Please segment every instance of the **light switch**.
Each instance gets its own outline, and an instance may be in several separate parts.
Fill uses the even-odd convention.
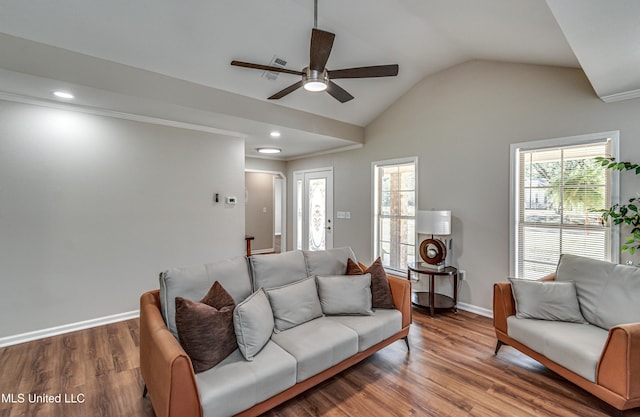
[[[262,213],[267,213],[267,207],[263,207],[262,211],[264,212]]]
[[[345,218],[347,219],[351,219],[351,213],[352,212],[348,211],[346,212],[345,213]]]
[[[340,219],[344,219],[345,217],[345,212],[341,211],[338,211],[337,214],[337,218]]]

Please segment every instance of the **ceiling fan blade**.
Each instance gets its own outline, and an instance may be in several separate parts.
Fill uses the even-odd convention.
[[[329,78],[332,79],[359,78],[386,77],[393,76],[397,76],[400,67],[396,64],[391,65],[386,65],[362,67],[343,69],[328,71]]]
[[[230,65],[236,66],[254,69],[269,71],[284,73],[295,75],[303,75],[303,72],[277,67],[270,66],[251,63],[244,62],[233,60]]]
[[[291,85],[280,91],[269,97],[267,98],[270,99],[279,99],[289,94],[299,88],[302,87],[303,83],[302,80]]]
[[[354,97],[344,89],[333,82],[329,81],[328,83],[327,90],[326,90],[329,94],[342,103],[352,100]]]
[[[321,72],[323,71],[325,67],[330,54],[335,36],[335,34],[314,28],[312,31],[310,50],[310,60],[309,69]]]

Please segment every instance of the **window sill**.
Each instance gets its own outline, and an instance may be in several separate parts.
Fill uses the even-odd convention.
[[[404,270],[405,271],[397,269],[385,268],[385,272],[389,275],[407,279],[407,272],[408,271]]]

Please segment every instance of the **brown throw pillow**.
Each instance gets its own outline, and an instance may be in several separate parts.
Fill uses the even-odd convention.
[[[238,348],[233,322],[233,311],[235,307],[235,303],[233,299],[220,284],[216,281],[209,291],[200,302],[196,302],[176,296],[176,325],[181,345],[191,359],[195,373],[203,372],[213,367]]]
[[[395,308],[386,272],[383,266],[380,258],[379,258],[365,270],[364,270],[349,257],[347,264],[346,275],[359,275],[369,273],[371,274],[371,282],[372,304],[373,308],[393,309]]]
[[[215,281],[213,285],[208,292],[203,298],[200,302],[206,304],[219,310],[225,307],[235,308],[236,303],[232,297],[222,286],[218,281]]]

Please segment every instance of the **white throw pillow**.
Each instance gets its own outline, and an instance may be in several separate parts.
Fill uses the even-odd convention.
[[[575,283],[572,281],[538,281],[523,279],[510,278],[512,290],[516,305],[516,317],[522,318],[583,323],[587,323],[581,312],[577,297]]]
[[[322,316],[323,314],[317,291],[315,277],[310,277],[294,283],[266,290],[270,303],[274,319],[276,332],[283,331]]]
[[[371,274],[367,273],[362,275],[319,276],[316,277],[318,285],[318,293],[322,310],[326,315],[369,315],[373,314],[372,308],[371,283]]]
[[[248,361],[252,361],[254,357],[260,352],[270,339],[274,328],[274,320],[269,301],[263,289],[261,288],[236,306],[233,315],[234,328],[237,340],[238,346],[242,354]]]

